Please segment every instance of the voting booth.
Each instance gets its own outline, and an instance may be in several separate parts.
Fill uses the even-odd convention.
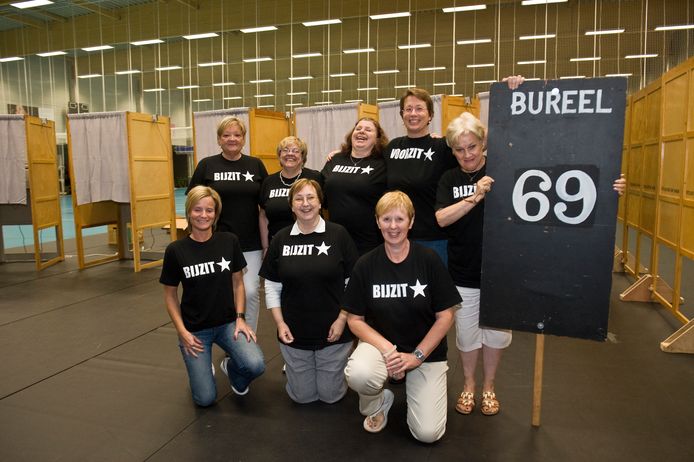
[[[316,106],[295,109],[295,124],[296,136],[301,139],[307,144],[308,152],[306,167],[316,170],[321,171],[325,163],[327,154],[339,148],[344,141],[347,134],[351,132],[358,120],[363,117],[370,117],[379,121],[379,111],[377,106],[363,103],[348,103],[343,104]]]
[[[224,117],[231,116],[236,117],[246,125],[246,143],[242,150],[242,154],[260,158],[269,173],[273,173],[281,169],[276,151],[277,146],[282,139],[289,135],[289,123],[283,113],[254,108],[234,108],[220,110],[193,112],[193,132],[195,165],[204,158],[218,154],[222,151],[217,142],[217,126]]]
[[[493,190],[485,199],[484,241],[482,269],[480,323],[487,326],[596,340],[606,339],[618,195],[612,189],[613,181],[619,177],[626,96],[626,78],[598,78],[523,83],[517,90],[511,90],[503,83],[491,85],[487,174],[495,179]]]
[[[175,230],[175,211],[170,124],[168,117],[129,112],[106,112],[108,113],[68,114],[68,147],[78,260],[81,269],[103,263],[129,258],[133,258],[135,271],[159,265],[163,262],[163,252],[145,253],[140,244],[140,237],[148,230],[152,233],[168,226]],[[84,229],[103,225],[117,225],[118,249],[116,254],[90,260],[85,256]],[[171,240],[175,239],[175,233],[171,233]]]
[[[0,115],[0,174],[4,176],[0,186],[0,263],[33,257],[38,271],[47,267],[64,260],[64,248],[60,204],[55,129],[54,122],[36,117],[23,115]],[[2,229],[3,225],[32,225],[34,254],[17,253],[5,254]],[[51,231],[55,238],[55,252],[43,252],[43,230]]]

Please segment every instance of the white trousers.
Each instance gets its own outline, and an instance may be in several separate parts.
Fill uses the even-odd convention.
[[[447,361],[424,363],[406,374],[407,422],[412,435],[421,442],[430,443],[439,440],[445,433],[447,418]],[[348,360],[345,372],[348,386],[359,394],[359,404],[361,415],[368,416],[376,413],[383,402],[383,387],[388,377],[383,357],[378,349],[366,342],[360,342]]]

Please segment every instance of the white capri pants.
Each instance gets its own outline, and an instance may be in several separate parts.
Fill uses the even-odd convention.
[[[247,265],[244,270],[243,277],[246,299],[246,303],[245,320],[252,330],[257,332],[257,327],[259,316],[260,297],[259,292],[260,278],[258,274],[262,263],[262,250],[243,252]]]
[[[479,327],[479,320],[480,294],[480,289],[456,286],[459,293],[462,299],[461,307],[455,312],[456,334],[456,345],[458,349],[463,352],[470,352],[481,348],[485,345],[491,348],[499,349],[503,349],[509,346],[512,339],[512,335],[510,330]]]
[[[447,361],[426,362],[406,373],[407,415],[407,423],[414,438],[422,442],[431,443],[440,439],[445,433],[447,418]],[[383,387],[388,377],[384,360],[379,350],[370,344],[360,341],[357,347],[348,360],[345,372],[348,386],[359,394],[360,413],[366,417],[378,411],[384,400]]]

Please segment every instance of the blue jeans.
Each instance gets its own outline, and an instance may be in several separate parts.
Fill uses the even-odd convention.
[[[235,327],[235,322],[191,333],[197,337],[204,346],[204,350],[196,357],[187,354],[179,344],[187,370],[193,399],[198,406],[208,406],[214,403],[217,395],[215,380],[212,373],[212,345],[216,344],[223,349],[230,358],[227,364],[228,378],[231,384],[237,390],[245,390],[254,379],[263,374],[265,369],[264,358],[261,350],[255,342],[248,342],[244,334],[239,334],[238,339],[234,340],[233,336]]]
[[[437,253],[447,269],[448,263],[448,256],[447,252],[448,242],[447,240],[431,240],[427,241],[423,240],[414,240],[419,244],[432,249],[437,252]]]

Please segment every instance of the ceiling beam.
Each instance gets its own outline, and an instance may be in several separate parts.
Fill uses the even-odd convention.
[[[36,20],[30,19],[24,16],[15,14],[0,14],[0,17],[28,26],[39,29],[44,28],[46,26],[45,22]]]
[[[105,17],[112,19],[116,21],[120,21],[120,17],[118,14],[111,12],[113,10],[106,10],[96,5],[83,1],[73,1],[72,3],[76,6],[86,9],[92,12]]]

